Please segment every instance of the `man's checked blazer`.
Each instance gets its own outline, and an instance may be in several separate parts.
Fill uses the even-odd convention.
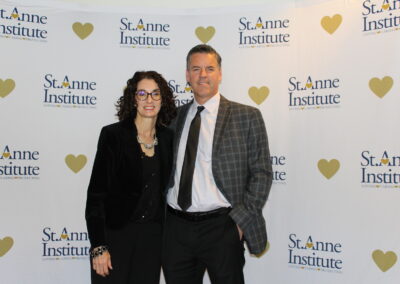
[[[262,213],[262,209],[268,197],[272,181],[272,171],[267,136],[264,122],[260,111],[256,108],[232,102],[221,96],[214,135],[212,155],[212,171],[217,186],[232,206],[230,216],[243,231],[245,240],[251,254],[259,254],[265,250],[267,242],[267,237],[265,221]],[[171,177],[168,188],[173,187],[179,143],[187,114],[191,104],[189,103],[178,109],[178,115],[170,127],[175,130],[173,164]]]

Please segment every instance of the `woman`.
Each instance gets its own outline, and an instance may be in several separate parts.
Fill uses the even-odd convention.
[[[127,86],[117,104],[119,122],[103,127],[100,136],[87,196],[86,213],[87,226],[91,247],[92,283],[131,283],[148,284],[159,283],[161,264],[161,247],[163,208],[163,192],[169,179],[172,157],[172,131],[165,126],[176,116],[176,109],[173,98],[173,94],[164,78],[155,71],[138,72],[127,82]]]

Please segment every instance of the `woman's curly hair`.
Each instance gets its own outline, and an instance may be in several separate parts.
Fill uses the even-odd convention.
[[[176,108],[174,100],[173,92],[168,85],[167,81],[162,77],[162,75],[154,71],[139,71],[134,74],[132,78],[127,81],[127,85],[124,90],[123,95],[118,100],[116,104],[117,112],[116,116],[118,117],[120,121],[128,118],[132,116],[136,118],[137,108],[136,103],[135,94],[137,90],[137,86],[140,81],[144,79],[151,79],[155,81],[158,86],[160,90],[161,96],[161,108],[158,114],[157,120],[156,124],[165,126],[169,124],[176,115]]]

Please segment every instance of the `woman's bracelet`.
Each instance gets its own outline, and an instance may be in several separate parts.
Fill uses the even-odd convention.
[[[108,247],[106,246],[99,246],[95,248],[90,251],[90,254],[91,258],[94,258],[98,256],[101,256],[103,253],[108,251]]]

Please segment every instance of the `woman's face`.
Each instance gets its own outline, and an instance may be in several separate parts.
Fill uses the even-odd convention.
[[[159,88],[156,82],[152,79],[142,79],[137,86],[137,90],[135,94],[135,97],[137,105],[137,115],[138,115],[144,118],[156,118],[161,108],[161,93]]]

